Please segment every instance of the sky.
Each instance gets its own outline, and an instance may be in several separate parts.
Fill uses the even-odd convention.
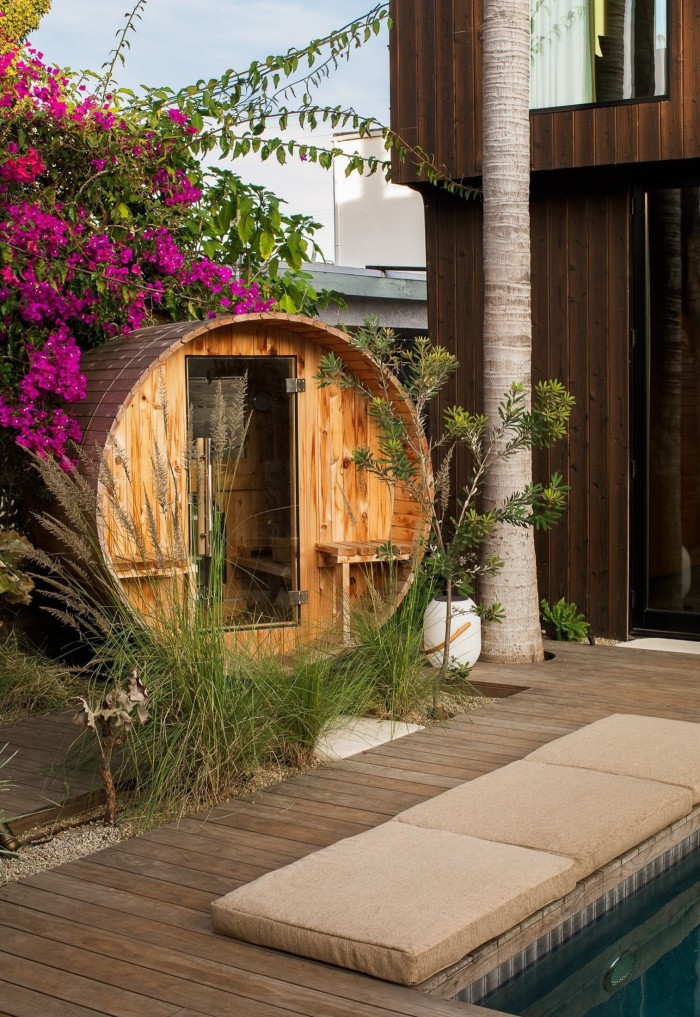
[[[219,77],[224,70],[247,68],[252,61],[302,45],[361,16],[375,4],[372,0],[169,0],[148,0],[136,33],[130,33],[131,50],[125,52],[126,64],[115,72],[119,84],[136,90],[140,84],[179,88],[205,78]],[[116,33],[124,26],[124,12],[132,6],[132,0],[53,0],[53,7],[31,39],[49,62],[78,69],[99,70],[114,46]],[[265,185],[287,200],[289,212],[303,212],[323,223],[320,242],[329,260],[333,254],[331,173],[311,164],[292,161],[284,168],[274,159],[262,164],[255,156],[236,163],[236,171],[247,180]],[[386,29],[351,56],[350,61],[334,72],[317,93],[320,104],[351,106],[365,117],[372,116],[386,124],[389,114],[389,77],[388,34]],[[314,133],[316,144],[330,144],[330,131],[323,128]]]

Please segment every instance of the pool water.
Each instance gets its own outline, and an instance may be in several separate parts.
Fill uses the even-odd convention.
[[[696,850],[546,956],[478,1001],[478,1005],[521,1017],[700,1017],[700,851]]]

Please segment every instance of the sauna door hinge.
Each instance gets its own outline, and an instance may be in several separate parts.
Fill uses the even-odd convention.
[[[636,479],[637,469],[636,462],[633,458],[630,462],[630,466],[631,478],[632,480]]]
[[[630,349],[632,353],[635,349],[637,344],[637,336],[636,329],[632,328],[630,331]]]
[[[634,590],[630,590],[630,606],[633,610],[634,609],[636,605],[636,595]]]
[[[287,593],[290,606],[299,606],[308,604],[309,595],[307,590],[292,590]]]
[[[286,394],[297,394],[305,392],[306,388],[306,381],[304,378],[294,377],[285,379]]]

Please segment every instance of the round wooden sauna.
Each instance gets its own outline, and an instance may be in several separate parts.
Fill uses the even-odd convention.
[[[76,409],[84,433],[83,446],[104,461],[98,488],[98,529],[102,549],[128,600],[141,612],[161,613],[169,595],[211,597],[212,584],[219,592],[212,605],[225,628],[270,640],[281,650],[330,631],[346,635],[353,603],[372,586],[391,591],[389,609],[397,604],[410,581],[411,555],[425,528],[417,505],[407,492],[356,469],[351,457],[356,446],[376,447],[377,435],[366,396],[356,389],[320,387],[314,379],[321,357],[332,350],[365,386],[379,393],[372,367],[339,330],[302,317],[270,312],[159,326],[140,330],[84,354],[88,396]],[[408,406],[397,383],[392,397],[399,413],[410,421]],[[390,541],[399,557],[390,565],[382,548]]]

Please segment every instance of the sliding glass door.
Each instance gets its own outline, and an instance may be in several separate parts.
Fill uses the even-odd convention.
[[[637,425],[635,463],[637,471],[637,538],[633,545],[634,622],[642,629],[700,635],[700,187],[651,189],[644,198],[643,260],[638,258],[638,271],[643,272],[643,314],[640,357],[636,378]]]

